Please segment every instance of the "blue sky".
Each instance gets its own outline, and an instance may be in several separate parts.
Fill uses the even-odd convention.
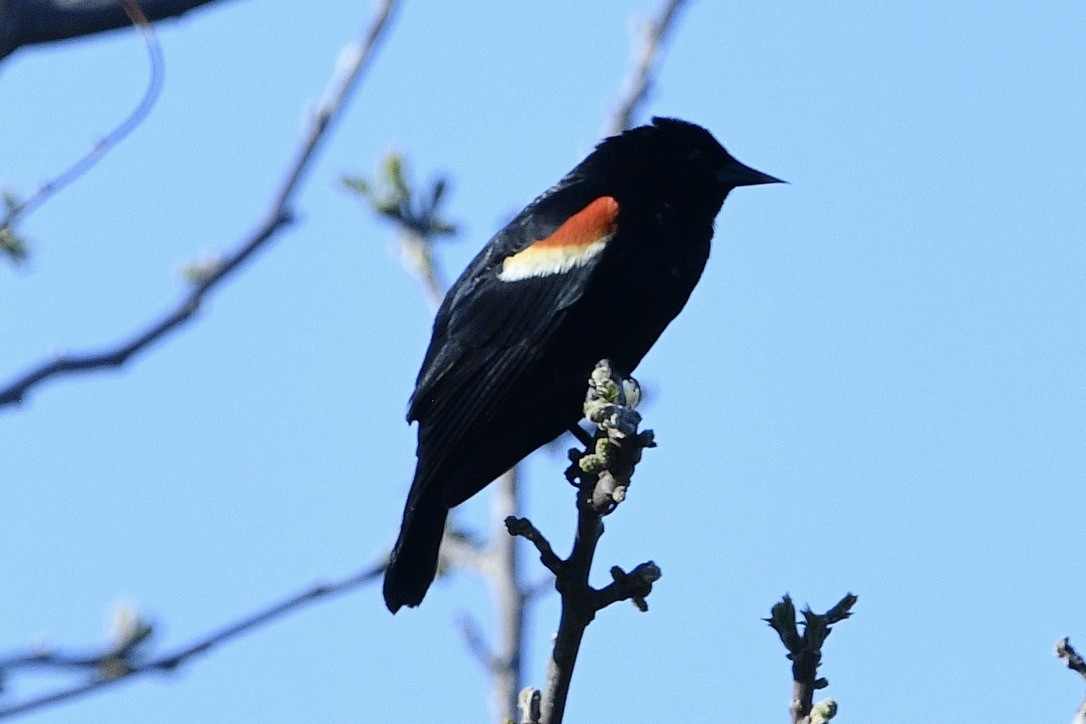
[[[1066,721],[1081,701],[1082,685],[1050,653],[1060,635],[1086,646],[1083,439],[1086,432],[1086,204],[1086,39],[1086,5],[1066,3],[701,3],[683,15],[648,112],[689,118],[711,128],[740,160],[792,183],[736,191],[723,208],[710,264],[689,305],[638,370],[653,398],[643,411],[661,446],[645,454],[628,501],[610,521],[598,555],[598,583],[610,565],[655,560],[664,571],[645,616],[626,604],[604,611],[589,630],[570,698],[572,721],[784,721],[792,683],[782,647],[761,619],[784,591],[822,611],[850,590],[860,595],[855,615],[828,640],[824,670],[845,722],[873,721],[906,707],[928,720]],[[300,588],[359,568],[393,540],[413,465],[414,435],[402,418],[429,332],[429,311],[390,253],[390,232],[337,187],[340,173],[369,173],[388,150],[407,152],[416,178],[453,175],[449,212],[464,232],[438,251],[451,278],[510,214],[556,180],[594,144],[614,103],[630,57],[630,15],[651,13],[656,3],[555,3],[521,7],[408,3],[297,203],[300,221],[204,307],[197,322],[122,371],[51,383],[0,417],[4,500],[0,510],[0,648],[44,640],[76,646],[97,644],[114,601],[131,600],[159,622],[163,646],[178,644]],[[91,349],[122,337],[171,305],[183,289],[178,270],[203,254],[234,246],[263,213],[340,49],[366,17],[358,2],[301,3],[231,2],[159,28],[167,62],[164,92],[148,121],[92,171],[24,222],[34,253],[25,269],[0,268],[0,375],[5,379],[58,348]],[[376,587],[327,603],[238,641],[166,679],[144,680],[38,716],[41,722],[310,721],[484,721],[487,679],[466,650],[453,621],[465,611],[487,621],[485,588],[463,574],[435,586],[421,610],[389,617]],[[0,68],[0,186],[26,193],[75,158],[134,105],[147,78],[143,49],[133,32],[19,52]],[[528,465],[530,514],[563,550],[573,519],[561,455],[538,454]],[[536,608],[529,659],[538,684],[558,609],[553,596]],[[486,527],[486,499],[466,505],[464,522]],[[37,686],[20,678],[14,692],[29,695]]]

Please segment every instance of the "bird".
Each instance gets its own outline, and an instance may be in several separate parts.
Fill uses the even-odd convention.
[[[599,359],[609,359],[614,369],[628,376],[687,302],[706,265],[715,218],[729,192],[738,187],[782,182],[739,162],[703,127],[681,119],[656,117],[649,123],[603,139],[588,156],[495,234],[449,289],[436,315],[431,338],[408,407],[407,422],[418,422],[417,466],[404,509],[400,531],[389,558],[382,592],[389,611],[420,605],[436,574],[440,546],[449,510],[469,499],[514,465],[580,422],[588,378]]]

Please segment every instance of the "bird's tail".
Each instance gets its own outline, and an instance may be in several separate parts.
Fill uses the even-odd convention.
[[[440,546],[449,510],[439,493],[423,490],[416,500],[409,499],[406,506],[399,536],[391,553],[384,580],[383,592],[386,606],[394,614],[404,605],[412,607],[419,606],[436,575]]]

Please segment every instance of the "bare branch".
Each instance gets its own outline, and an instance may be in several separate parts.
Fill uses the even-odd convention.
[[[134,355],[190,320],[199,308],[205,297],[234,272],[293,218],[290,205],[331,124],[341,113],[350,94],[364,74],[379,42],[384,35],[396,4],[395,0],[382,0],[377,6],[374,18],[360,39],[348,45],[340,54],[344,61],[339,63],[324,99],[314,113],[304,138],[266,215],[255,231],[234,250],[206,271],[174,308],[131,338],[103,351],[71,355],[61,355],[30,370],[0,389],[0,407],[21,402],[29,390],[43,381],[59,375],[120,367]]]
[[[540,559],[544,566],[556,576],[562,575],[565,563],[554,551],[550,543],[528,518],[508,517],[505,522],[509,536],[523,537],[535,546],[540,555]]]
[[[89,152],[55,177],[44,184],[30,197],[9,204],[6,213],[0,221],[0,235],[13,235],[12,226],[62,189],[80,177],[96,164],[104,155],[117,145],[143,122],[153,107],[161,91],[164,68],[164,61],[161,49],[152,26],[138,4],[132,0],[112,0],[113,9],[122,8],[129,22],[138,28],[143,38],[150,65],[150,75],[147,87],[141,100],[133,111],[107,135],[94,144]]]
[[[0,675],[32,665],[66,667],[91,668],[98,673],[96,677],[84,683],[47,695],[0,708],[0,719],[23,714],[99,691],[116,683],[151,673],[166,673],[176,669],[191,659],[256,628],[272,622],[309,604],[333,596],[347,593],[378,579],[383,573],[387,563],[383,561],[332,583],[318,585],[242,619],[177,650],[145,662],[141,661],[135,644],[141,642],[143,638],[133,637],[135,643],[120,647],[112,646],[103,653],[77,656],[47,652],[19,655],[0,661]]]
[[[0,61],[22,46],[60,40],[94,34],[127,26],[129,22],[127,11],[118,0],[83,0],[77,3],[66,0],[0,0]],[[147,18],[152,21],[178,16],[216,0],[141,0],[139,4]]]
[[[630,72],[625,83],[626,88],[605,131],[605,135],[613,135],[632,127],[641,109],[651,92],[655,73],[659,64],[661,52],[686,0],[664,0],[658,16],[653,20],[645,22],[641,30],[641,44]]]

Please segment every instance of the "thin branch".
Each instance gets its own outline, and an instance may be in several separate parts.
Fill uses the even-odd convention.
[[[418,281],[428,307],[435,314],[445,297],[446,288],[440,277],[440,273],[430,247],[430,242],[422,235],[413,229],[403,229],[398,240],[401,258],[405,267]]]
[[[376,175],[371,179],[354,176],[344,176],[341,181],[346,188],[358,194],[378,216],[392,222],[397,230],[397,242],[401,264],[407,273],[416,280],[431,312],[437,313],[447,291],[433,251],[433,244],[439,237],[453,235],[457,230],[456,225],[444,219],[440,212],[448,186],[448,179],[439,176],[426,187],[414,185],[409,179],[405,160],[401,154],[392,151],[384,158]]]
[[[121,8],[119,0],[82,0],[76,3],[69,0],[8,0],[0,3],[0,61],[23,46],[95,34],[129,25],[126,9]],[[178,16],[216,0],[139,0],[143,13],[152,21]]]
[[[505,522],[509,536],[523,537],[535,546],[540,555],[541,563],[557,577],[563,574],[565,563],[554,551],[550,543],[528,518],[509,517]]]
[[[476,659],[484,670],[489,674],[494,675],[499,664],[493,652],[487,643],[477,621],[468,614],[464,613],[457,617],[457,626],[469,651]]]
[[[468,536],[462,531],[450,526],[446,531],[441,541],[439,564],[439,571],[444,571],[453,568],[459,568],[471,571],[483,576],[488,575],[492,565],[489,553],[481,543]]]
[[[813,700],[815,691],[826,688],[829,681],[818,676],[818,669],[821,664],[823,644],[831,632],[832,626],[850,617],[857,598],[854,594],[849,593],[824,614],[816,614],[808,606],[802,611],[803,621],[797,624],[795,607],[790,596],[786,594],[771,609],[771,616],[765,620],[778,635],[788,652],[787,658],[792,661],[793,683],[793,694],[790,706],[791,721],[795,724],[823,724],[833,718],[837,711],[837,703],[831,698],[815,704]]]
[[[145,662],[140,662],[131,654],[136,650],[130,646],[127,652],[111,648],[103,654],[77,657],[46,653],[19,656],[0,662],[0,673],[30,664],[49,665],[54,658],[57,666],[70,665],[76,661],[80,667],[92,667],[101,672],[100,676],[84,683],[47,695],[0,708],[0,719],[23,714],[99,691],[116,683],[152,673],[166,673],[176,669],[189,660],[256,628],[272,622],[309,604],[334,596],[347,593],[376,580],[383,574],[386,564],[382,561],[335,582],[317,585],[292,597],[240,620],[174,651]]]
[[[630,72],[625,83],[626,87],[613,114],[605,135],[614,135],[631,127],[651,92],[655,73],[659,64],[661,51],[666,42],[668,35],[674,26],[680,11],[685,4],[685,0],[665,0],[656,19],[643,23],[641,44]]]
[[[55,376],[120,367],[134,355],[190,320],[206,297],[279,231],[293,219],[290,205],[330,126],[340,115],[350,94],[364,74],[379,42],[383,37],[396,4],[395,0],[383,0],[377,4],[374,17],[361,39],[345,47],[326,96],[314,113],[311,122],[269,210],[255,231],[232,252],[216,263],[205,267],[195,279],[192,288],[173,309],[128,340],[104,351],[72,355],[63,354],[30,370],[0,389],[0,407],[20,403],[31,388]]]
[[[493,565],[487,579],[490,584],[496,612],[496,646],[492,659],[492,709],[498,720],[514,719],[518,711],[518,701],[523,679],[523,651],[526,622],[526,598],[522,581],[519,544],[516,538],[505,533],[504,519],[521,514],[522,500],[519,490],[518,468],[514,467],[501,476],[497,482],[491,498],[492,516],[496,528],[491,535]]]
[[[554,590],[555,579],[552,573],[542,577],[524,588],[522,594],[527,602],[532,602],[538,597]]]
[[[1055,651],[1055,655],[1063,661],[1069,669],[1078,673],[1086,680],[1086,662],[1070,643],[1068,637],[1065,637],[1056,643]]]
[[[567,560],[559,558],[544,535],[526,518],[508,517],[505,522],[510,535],[523,537],[534,545],[543,563],[555,576],[555,587],[561,595],[561,614],[542,698],[540,721],[544,724],[561,724],[573,671],[585,631],[599,610],[621,600],[632,600],[641,611],[647,610],[645,598],[662,573],[653,562],[642,563],[628,574],[617,567],[612,568],[613,584],[598,590],[589,585],[589,576],[596,548],[603,531],[602,517],[612,512],[624,498],[633,472],[644,448],[653,446],[652,431],[638,432],[640,417],[633,408],[640,395],[635,381],[618,379],[605,359],[599,363],[593,373],[585,406],[585,415],[599,427],[595,437],[583,453],[571,452],[573,463],[566,477],[579,482],[576,499],[578,513],[577,530],[572,550]]]
[[[144,94],[135,109],[107,135],[95,143],[88,153],[48,182],[44,183],[32,196],[10,205],[0,223],[0,233],[6,232],[11,233],[11,227],[62,189],[83,175],[143,122],[155,104],[160,93],[164,74],[164,58],[154,30],[138,4],[132,0],[111,0],[115,10],[120,5],[130,22],[139,29],[149,59],[150,75]]]
[[[1074,648],[1070,643],[1068,637],[1065,637],[1056,643],[1055,651],[1055,655],[1062,660],[1069,669],[1076,672],[1086,680],[1086,661]],[[1086,700],[1080,705],[1072,724],[1086,724]]]

